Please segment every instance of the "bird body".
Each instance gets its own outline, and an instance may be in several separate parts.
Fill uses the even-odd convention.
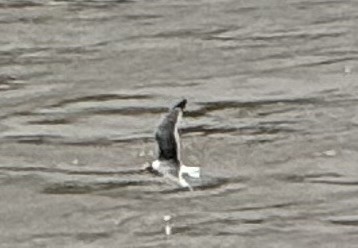
[[[158,126],[155,135],[155,139],[157,143],[158,147],[158,155],[157,160],[154,161],[151,166],[151,170],[162,175],[167,176],[174,177],[178,180],[179,184],[183,187],[187,187],[190,189],[192,189],[190,185],[183,176],[186,175],[193,178],[200,178],[200,167],[192,167],[186,166],[182,164],[180,155],[181,149],[180,142],[180,138],[178,130],[178,122],[181,120],[185,106],[188,100],[184,99],[172,107],[167,114],[165,114]]]

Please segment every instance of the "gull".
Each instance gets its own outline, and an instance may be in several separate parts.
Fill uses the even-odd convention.
[[[158,148],[157,160],[153,161],[149,169],[151,171],[157,174],[162,175],[179,183],[180,186],[193,190],[191,185],[187,181],[185,177],[195,178],[196,179],[200,178],[200,167],[193,167],[184,165],[181,161],[181,144],[178,129],[178,124],[180,121],[187,103],[187,99],[183,99],[168,110],[168,113],[165,114],[161,120],[155,132],[155,138]]]

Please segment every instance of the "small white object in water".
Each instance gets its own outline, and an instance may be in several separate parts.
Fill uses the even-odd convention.
[[[337,155],[337,152],[334,150],[326,150],[328,151],[324,151],[322,154],[329,157],[333,157]]]
[[[169,215],[165,215],[163,218],[163,220],[167,222],[170,221],[172,217]]]
[[[347,65],[345,66],[344,67],[344,72],[347,74],[351,73],[352,69],[351,66]]]
[[[165,222],[165,234],[168,236],[172,234],[172,226],[170,222],[170,220],[173,218],[169,215],[165,215],[163,218],[163,219]]]
[[[73,160],[72,163],[74,165],[78,165],[79,164],[79,160],[77,158]]]

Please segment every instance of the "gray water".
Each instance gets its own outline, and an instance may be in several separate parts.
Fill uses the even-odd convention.
[[[249,1],[227,0],[147,0],[90,0],[44,0],[10,1],[0,0],[0,247],[309,247],[358,247],[358,116],[358,86],[356,80],[358,65],[358,2],[326,0],[253,0]],[[181,125],[184,164],[200,167],[203,173],[214,180],[192,191],[182,190],[159,177],[141,172],[142,165],[155,159],[154,128],[167,107],[183,97],[188,98],[188,107]],[[172,235],[164,235],[164,215],[172,216]]]

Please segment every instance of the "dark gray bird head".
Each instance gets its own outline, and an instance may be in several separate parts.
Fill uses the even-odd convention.
[[[187,99],[183,98],[185,99],[183,99],[179,102],[175,104],[172,108],[172,109],[179,108],[182,110],[184,110],[186,106],[187,102]]]

